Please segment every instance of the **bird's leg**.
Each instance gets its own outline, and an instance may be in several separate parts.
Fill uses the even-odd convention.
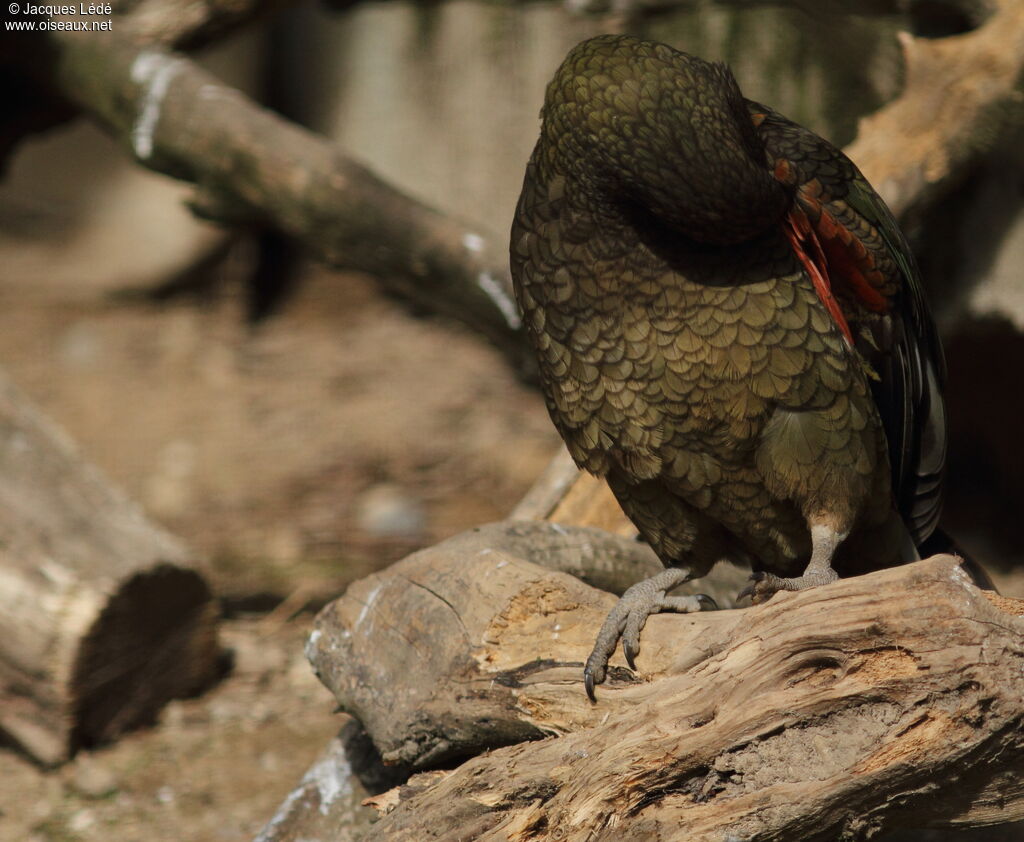
[[[832,566],[832,560],[837,548],[847,536],[848,532],[838,532],[832,527],[819,522],[811,526],[812,551],[810,560],[802,576],[790,578],[785,578],[763,571],[756,571],[751,576],[751,583],[739,593],[737,600],[749,595],[755,604],[765,601],[780,590],[795,591],[830,583],[838,579],[838,575]]]
[[[630,667],[635,669],[635,658],[639,651],[639,637],[648,617],[652,614],[664,612],[687,613],[718,608],[714,600],[703,594],[687,596],[669,596],[667,592],[694,577],[692,571],[684,567],[671,567],[628,588],[605,620],[597,636],[594,646],[585,666],[584,677],[586,691],[591,701],[596,701],[594,687],[605,680],[607,664],[621,637],[624,654]]]

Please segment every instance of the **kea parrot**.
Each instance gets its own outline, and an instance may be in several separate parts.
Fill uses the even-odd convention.
[[[667,569],[627,590],[604,622],[583,673],[591,700],[620,637],[632,668],[644,622],[651,613],[716,608],[709,596],[669,596],[675,586],[706,574],[719,559],[749,564],[753,572],[745,593],[760,602],[781,590],[797,590],[917,559],[917,547],[937,529],[946,451],[943,354],[910,248],[882,200],[847,156],[821,137],[743,95],[729,69],[655,42],[609,34],[584,41],[572,49],[546,89],[540,137],[530,157],[511,232],[511,263],[515,292],[536,357],[548,411],[577,465],[605,479],[624,511]]]

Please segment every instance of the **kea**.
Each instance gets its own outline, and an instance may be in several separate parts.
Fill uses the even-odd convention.
[[[888,209],[853,163],[829,142],[761,104],[745,99],[729,69],[645,39],[605,35],[573,47],[546,90],[540,136],[528,164],[511,232],[511,264],[516,295],[537,361],[548,412],[578,466],[605,479],[623,509],[667,569],[627,590],[602,626],[583,674],[590,699],[620,638],[631,668],[649,614],[716,608],[708,596],[669,596],[674,586],[704,575],[721,559],[749,565],[753,572],[745,594],[760,602],[781,590],[798,590],[918,558],[917,547],[937,529],[946,451],[943,355],[911,251]]]

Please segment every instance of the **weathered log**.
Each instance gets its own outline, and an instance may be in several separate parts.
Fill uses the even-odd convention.
[[[203,577],[191,562],[185,545],[151,522],[78,453],[65,435],[32,407],[25,397],[5,379],[0,377],[0,735],[46,766],[66,760],[78,747],[105,742],[135,726],[151,721],[167,700],[194,692],[214,677],[218,662],[217,606]]]
[[[391,794],[394,809],[373,828],[375,840],[436,838],[497,839],[779,839],[862,838],[878,830],[904,826],[952,827],[1001,823],[1024,818],[1024,781],[1016,772],[1024,761],[1024,619],[1021,601],[990,597],[972,584],[954,557],[944,556],[798,593],[781,595],[748,610],[651,617],[645,632],[636,677],[619,665],[593,707],[580,689],[580,667],[611,598],[567,576],[497,552],[470,561],[461,556],[408,559],[380,578],[358,584],[320,615],[310,649],[320,673],[345,707],[364,716],[371,734],[389,715],[404,720],[405,742],[394,729],[383,744],[384,759],[425,764],[480,750],[467,735],[489,732],[491,744],[523,742],[466,762],[443,778]],[[410,590],[423,594],[416,614],[397,617]]]
[[[567,450],[561,448],[538,479],[509,516],[514,520],[550,520],[557,523],[596,527],[615,534],[625,536],[637,536],[637,530],[625,515],[603,480],[581,471],[576,467]]]
[[[527,558],[551,571],[559,571],[589,596],[599,593],[582,582],[616,593],[662,568],[651,549],[629,537],[617,536],[600,529],[518,520],[479,527],[407,559],[410,568],[430,567],[434,558],[444,564],[460,558],[469,564],[445,586],[446,594],[455,590],[468,594],[463,572],[475,570],[480,561],[485,560],[484,574],[501,558]],[[382,774],[367,749],[343,729],[342,736],[330,746],[294,789],[259,836],[257,842],[292,842],[299,839],[320,842],[345,842],[359,837],[358,830],[367,826],[374,811],[358,807],[351,793],[377,793]],[[391,737],[397,750],[388,753],[389,767],[401,781],[417,763],[416,753],[408,751],[406,727],[421,718],[421,694],[405,695],[408,675],[387,658],[381,661],[395,685],[402,687],[398,704],[384,703],[396,720],[389,722],[388,716],[374,717],[377,738],[385,745]],[[425,588],[400,585],[395,602],[380,592],[374,593],[377,577],[362,581],[369,586],[369,594],[349,591],[360,614],[370,595],[389,618],[380,621],[404,624],[408,618],[436,608],[436,598]],[[328,657],[318,653],[327,640],[320,632],[312,636],[307,653],[325,662],[330,681],[339,685],[355,678],[344,668],[344,655],[335,649]],[[443,660],[448,649],[444,641],[461,639],[461,629],[449,627],[455,615],[442,615],[430,647]],[[733,571],[710,589],[727,605],[747,574]],[[468,744],[483,748],[491,746],[493,731],[485,727],[478,733],[472,733],[456,754],[472,751]],[[436,680],[433,674],[420,673],[422,690],[431,688]],[[425,741],[418,748],[442,756],[437,746]],[[419,774],[418,786],[426,786],[437,774]],[[325,798],[324,791],[335,792],[332,782],[343,788],[337,797]],[[567,680],[579,680],[578,669],[567,674]],[[374,682],[375,694],[388,682]],[[396,797],[392,792],[380,803],[388,803]],[[369,697],[365,702],[372,710],[375,700]],[[365,768],[356,771],[360,757]]]
[[[319,677],[338,699],[340,707],[361,721],[386,762],[419,769],[463,758],[490,748],[566,731],[570,727],[560,719],[547,719],[555,708],[576,727],[592,718],[592,710],[581,690],[582,656],[615,599],[607,590],[618,591],[662,568],[648,547],[595,529],[512,521],[476,529],[412,555],[384,571],[358,581],[319,614],[307,653]],[[645,637],[645,657],[664,666],[672,647]],[[521,686],[545,688],[535,707],[552,709],[538,714],[518,691]],[[632,681],[620,656],[613,660],[612,681]],[[727,604],[739,588],[735,581],[710,594]],[[734,612],[719,612],[711,624],[735,617]],[[688,587],[707,592],[706,581]],[[584,583],[585,578],[604,586],[601,590]],[[548,684],[562,689],[549,698]]]

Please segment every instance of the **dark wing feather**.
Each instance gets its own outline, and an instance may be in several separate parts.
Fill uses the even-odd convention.
[[[872,383],[873,395],[887,435],[894,497],[915,544],[920,544],[932,534],[938,523],[945,466],[947,434],[943,395],[945,367],[941,346],[911,250],[886,205],[855,166],[841,151],[806,129],[754,102],[748,105],[777,177],[794,188],[796,206],[805,214],[822,245],[832,290],[852,331],[857,348],[878,376]]]
[[[938,524],[947,447],[947,432],[943,392],[946,376],[943,352],[911,250],[887,207],[858,171],[846,199],[847,203],[878,231],[889,255],[897,266],[902,282],[891,301],[887,340],[875,354],[880,381],[873,384],[875,397],[888,437],[894,490],[900,511],[917,545],[930,536]]]

